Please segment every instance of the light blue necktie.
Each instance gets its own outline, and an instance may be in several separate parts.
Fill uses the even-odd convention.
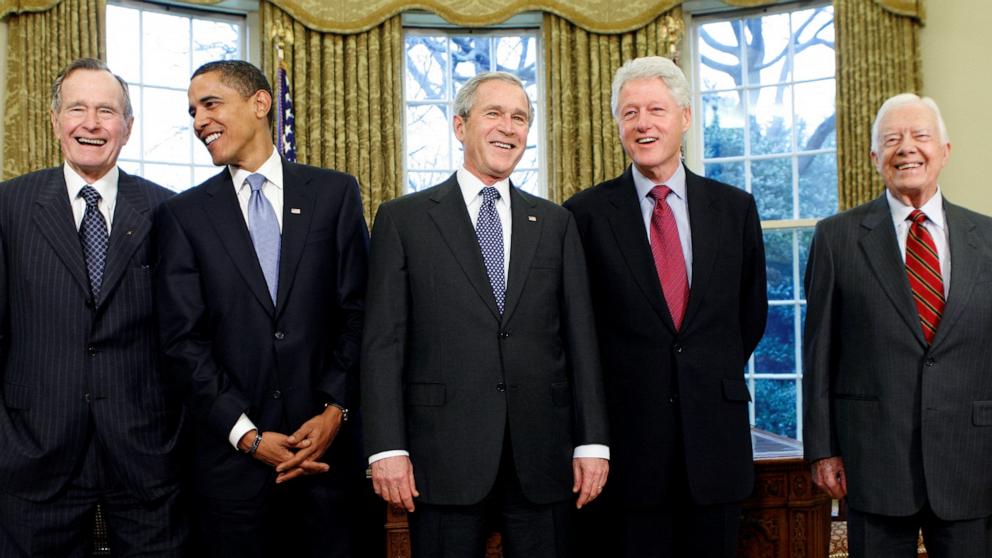
[[[105,219],[97,207],[101,196],[91,185],[85,185],[77,195],[85,200],[86,207],[79,231],[80,240],[82,245],[92,295],[94,299],[98,298],[102,283],[103,273],[105,268],[109,241],[109,236]]]
[[[263,272],[273,304],[275,304],[278,285],[278,277],[281,243],[281,237],[280,230],[274,209],[261,190],[267,179],[262,174],[254,173],[247,177],[246,181],[251,189],[251,194],[248,204],[248,226],[259,263]]]
[[[477,235],[487,272],[500,314],[503,314],[505,293],[503,232],[499,216],[495,207],[495,201],[501,197],[496,188],[490,186],[482,189],[483,200],[479,213],[476,228]]]

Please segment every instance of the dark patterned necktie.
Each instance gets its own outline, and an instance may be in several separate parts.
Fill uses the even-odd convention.
[[[666,200],[671,191],[667,185],[657,185],[648,194],[656,200],[650,226],[650,239],[651,249],[660,283],[676,330],[680,329],[684,317],[689,291],[686,267],[678,230],[674,215]]]
[[[494,204],[501,197],[496,187],[484,187],[481,192],[483,199],[479,212],[476,228],[477,236],[483,256],[486,269],[500,314],[503,312],[505,292],[503,234],[500,220]]]
[[[79,231],[79,235],[83,250],[92,296],[96,300],[99,295],[106,263],[109,238],[106,222],[98,207],[98,203],[101,198],[100,194],[90,185],[86,185],[80,190],[79,195],[86,202],[86,207]]]
[[[923,334],[928,344],[932,343],[943,312],[945,302],[944,287],[938,254],[932,237],[924,225],[927,215],[915,208],[907,219],[910,223],[907,235],[905,265],[914,300],[920,320]]]
[[[255,173],[247,177],[246,181],[251,189],[251,193],[248,205],[248,221],[249,229],[258,260],[268,287],[270,297],[275,305],[278,288],[278,275],[281,245],[281,234],[274,209],[262,191],[266,179],[264,175]]]

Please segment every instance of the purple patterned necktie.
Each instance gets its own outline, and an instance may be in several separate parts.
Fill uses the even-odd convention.
[[[503,235],[500,219],[495,207],[495,201],[501,197],[496,188],[490,186],[482,189],[483,202],[480,208],[476,228],[477,236],[484,260],[486,269],[500,314],[503,312],[505,292]]]
[[[86,207],[79,231],[80,242],[81,242],[92,295],[95,300],[99,297],[107,256],[109,241],[109,236],[105,219],[97,206],[101,196],[91,185],[85,185],[77,195],[85,200]]]

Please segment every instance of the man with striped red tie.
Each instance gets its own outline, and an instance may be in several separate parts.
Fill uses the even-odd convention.
[[[989,557],[992,516],[992,432],[992,345],[987,336],[992,327],[992,220],[945,201],[938,186],[938,176],[949,157],[951,144],[935,101],[908,93],[889,98],[880,108],[872,128],[871,158],[887,189],[878,199],[818,223],[811,248],[805,282],[808,304],[804,341],[804,446],[816,484],[835,498],[847,497],[849,508],[848,533],[851,557],[915,557],[920,529],[930,557]]]

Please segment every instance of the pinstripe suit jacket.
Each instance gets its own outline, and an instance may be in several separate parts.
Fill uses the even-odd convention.
[[[806,272],[807,316],[804,343],[804,446],[809,461],[836,455],[843,458],[847,472],[848,500],[853,509],[898,517],[916,513],[927,500],[936,514],[947,521],[992,515],[992,324],[992,219],[944,201],[950,253],[950,288],[941,321],[931,347],[924,341],[885,195],[873,201],[818,223]]]
[[[152,239],[151,211],[172,193],[152,183],[121,172],[103,285],[99,299],[91,299],[84,260],[67,193],[62,166],[31,173],[0,184],[0,383],[3,403],[0,407],[0,490],[31,500],[49,499],[65,485],[93,436],[98,438],[115,473],[141,498],[152,499],[174,488],[176,480],[171,460],[179,423],[177,409],[159,372],[156,327],[153,310],[152,273],[155,262]]]

